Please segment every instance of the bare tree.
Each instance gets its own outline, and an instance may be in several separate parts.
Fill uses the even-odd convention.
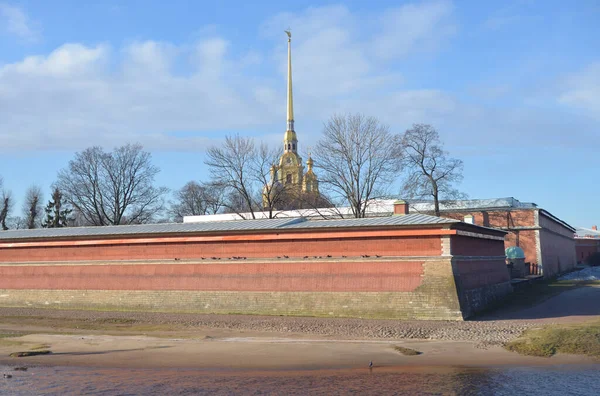
[[[129,144],[118,148],[112,152],[106,153],[99,147],[92,147],[76,154],[74,159],[70,161],[68,167],[59,171],[56,185],[63,194],[65,199],[88,224],[100,226],[111,225],[148,223],[164,208],[164,196],[168,190],[163,187],[153,187],[154,177],[159,173],[159,168],[151,164],[151,154],[142,150],[142,146],[138,144]]]
[[[269,218],[275,218],[280,211],[287,210],[296,209],[299,203],[298,200],[301,196],[301,192],[291,184],[282,184],[278,180],[274,166],[279,159],[280,153],[277,149],[270,148],[264,143],[257,148],[251,168],[252,172],[252,176],[257,185],[262,187],[262,193],[258,198],[259,205],[262,200],[262,206],[264,210],[268,212]]]
[[[3,183],[3,179],[0,175],[0,227],[4,230],[8,230],[7,221],[13,206],[13,201],[11,191],[4,189]]]
[[[40,219],[42,211],[42,192],[40,186],[33,185],[28,188],[25,195],[25,200],[23,204],[22,213],[26,223],[26,227],[29,229],[37,228],[40,224]]]
[[[253,180],[251,176],[251,167],[256,153],[253,139],[236,136],[227,136],[223,145],[219,147],[214,146],[208,149],[206,164],[209,168],[213,184],[221,185],[228,190],[228,195],[235,194],[237,205],[233,206],[228,203],[226,206],[237,213],[246,212],[250,212],[252,217],[255,218],[254,212],[257,208],[254,199],[254,189]]]
[[[391,133],[388,126],[381,124],[375,117],[367,117],[360,114],[349,114],[345,115],[335,115],[325,124],[322,138],[318,141],[314,151],[315,167],[319,168],[319,179],[322,186],[331,191],[334,199],[338,197],[350,206],[354,217],[359,218],[365,217],[367,208],[372,200],[387,197],[390,185],[397,179],[398,173],[401,168],[401,152],[400,137]]]
[[[270,219],[277,215],[275,208],[285,207],[284,202],[289,196],[290,188],[278,183],[271,169],[276,162],[279,154],[276,150],[270,149],[264,143],[257,146],[252,138],[247,138],[236,135],[234,136],[227,136],[222,146],[209,148],[206,162],[211,175],[211,183],[216,186],[221,186],[224,190],[225,199],[223,206],[226,212],[237,213],[241,218],[243,212],[249,212],[252,219],[256,218],[255,212],[264,209],[268,210]]]
[[[462,180],[463,161],[449,157],[447,152],[443,150],[443,145],[435,128],[427,124],[414,124],[412,128],[406,131],[402,140],[404,154],[403,163],[408,172],[403,187],[404,193],[410,198],[433,198],[435,216],[440,216],[440,199],[446,199],[450,200],[462,198],[466,196],[460,192],[453,186]]]
[[[11,217],[6,220],[7,228],[10,229],[16,229],[14,230],[20,229],[24,229],[28,228],[27,225],[26,219],[23,218],[19,216],[13,216],[15,217]]]
[[[174,193],[175,201],[171,203],[171,215],[174,221],[181,222],[184,216],[193,216],[211,214],[215,214],[221,209],[224,204],[224,199],[223,188],[218,185],[207,183],[201,183],[194,181],[190,181]]]

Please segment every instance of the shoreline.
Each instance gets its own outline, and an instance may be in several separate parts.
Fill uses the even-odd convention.
[[[600,319],[600,312],[594,303],[600,292],[599,287],[585,287],[563,292],[536,305],[514,310],[500,310],[478,320],[468,321],[407,321],[371,319],[300,317],[109,311],[83,311],[0,307],[0,364],[10,367],[31,365],[120,368],[197,369],[225,372],[242,370],[278,372],[300,370],[355,370],[368,369],[369,362],[373,362],[374,370],[404,370],[408,368],[476,368],[600,364],[600,360],[584,356],[559,354],[549,358],[526,356],[505,350],[502,345],[519,337],[524,331],[552,324],[576,324]],[[18,358],[7,357],[11,352],[50,349],[53,354]],[[395,345],[423,352],[416,356],[406,356],[393,349]]]
[[[368,370],[368,365],[371,360],[375,371],[412,369],[489,368],[526,366],[544,367],[560,365],[594,365],[600,362],[583,356],[569,355],[557,355],[550,358],[524,356],[506,350],[500,346],[492,346],[485,349],[470,341],[400,340],[354,340],[313,338],[299,338],[281,335],[275,338],[263,335],[255,335],[251,337],[220,337],[213,331],[214,336],[198,335],[204,338],[161,338],[152,336],[32,334],[9,339],[23,344],[0,347],[0,364],[10,367],[25,366],[56,366],[131,369],[195,369],[209,372],[244,373],[257,371],[280,372],[302,371],[308,374],[312,371],[349,370]],[[53,354],[18,358],[7,357],[9,353],[28,349],[29,346],[46,346]],[[392,349],[396,344],[422,352],[417,356],[405,356]]]

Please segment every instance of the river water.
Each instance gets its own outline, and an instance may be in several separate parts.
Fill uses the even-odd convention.
[[[592,395],[600,394],[600,365],[570,366],[491,368],[481,369],[461,368],[384,368],[344,370],[296,371],[239,371],[180,369],[131,369],[68,367],[29,367],[27,371],[14,371],[14,367],[0,366],[0,395],[224,395],[246,394],[251,395],[338,395],[342,394],[379,395],[397,394],[474,395]],[[10,374],[13,378],[1,378],[4,373]]]

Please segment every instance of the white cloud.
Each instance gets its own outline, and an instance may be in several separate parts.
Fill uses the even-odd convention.
[[[16,36],[22,39],[33,41],[38,38],[38,33],[32,22],[27,15],[21,8],[5,3],[0,3],[0,29],[3,25],[5,32]]]
[[[397,8],[388,10],[378,19],[381,27],[380,33],[373,40],[374,53],[382,59],[392,59],[400,56],[404,56],[412,52],[437,49],[440,44],[444,42],[455,33],[457,29],[452,17],[453,11],[453,4],[448,1],[434,1],[416,4],[407,4]]]
[[[213,31],[191,45],[154,41],[136,41],[118,49],[107,44],[87,45],[76,43],[65,44],[48,54],[29,56],[18,62],[0,66],[0,136],[5,150],[18,148],[37,149],[63,148],[77,149],[93,144],[111,145],[138,139],[150,149],[198,150],[210,142],[216,131],[231,130],[264,131],[264,135],[275,133],[285,125],[285,61],[286,57],[284,27],[293,26],[295,100],[300,126],[316,126],[336,111],[365,111],[365,107],[377,115],[388,109],[395,112],[403,106],[419,107],[412,112],[422,114],[428,113],[426,91],[401,93],[402,76],[386,70],[386,65],[372,56],[372,48],[382,37],[381,32],[364,38],[359,15],[342,6],[308,8],[299,14],[280,14],[264,23],[263,31],[275,48],[266,54],[253,49],[243,53],[233,53],[230,42]],[[422,29],[412,24],[418,33],[404,39],[406,48],[393,56],[405,56],[411,45],[425,39],[443,13],[440,3],[425,3],[421,6],[400,7],[399,15],[408,14],[428,25]],[[395,10],[389,10],[384,14],[371,15],[372,23],[396,16]],[[384,26],[385,37],[400,34]],[[418,17],[420,11],[430,16]],[[187,132],[183,139],[180,132]]]
[[[508,145],[517,140],[531,143],[542,137],[555,143],[562,143],[560,112],[522,110],[517,107],[498,109],[466,104],[457,95],[433,87],[407,88],[396,64],[418,52],[438,49],[455,29],[452,4],[447,2],[428,2],[406,5],[377,14],[361,15],[343,6],[311,8],[295,14],[280,14],[266,21],[261,28],[263,39],[274,46],[271,50],[236,52],[230,41],[211,30],[195,43],[184,44],[156,41],[134,41],[118,49],[107,44],[87,45],[76,43],[64,44],[48,54],[35,55],[0,67],[0,150],[80,149],[96,143],[110,147],[130,141],[140,141],[149,150],[201,150],[228,131],[259,134],[265,138],[284,131],[285,123],[286,40],[283,30],[289,26],[293,29],[293,63],[296,124],[304,147],[316,138],[323,122],[334,113],[359,112],[378,117],[398,131],[420,121],[434,124],[451,145],[462,145],[471,147],[495,145],[500,135]],[[579,78],[571,79],[562,99],[566,104],[598,109],[597,97],[588,92],[590,78],[597,75],[597,68],[591,68]]]
[[[566,78],[563,85],[564,88],[558,99],[559,102],[588,112],[593,116],[600,117],[600,61],[589,65],[579,72],[571,75]]]
[[[66,77],[70,78],[79,75],[97,71],[95,66],[99,66],[99,62],[106,59],[108,50],[106,46],[99,45],[93,48],[89,48],[79,44],[65,44],[55,50],[47,56],[31,56],[27,57],[21,62],[6,65],[0,68],[0,77],[5,79],[18,78],[22,76],[35,77]]]

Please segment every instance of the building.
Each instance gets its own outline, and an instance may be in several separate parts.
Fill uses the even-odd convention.
[[[531,274],[539,274],[545,277],[553,277],[559,274],[573,269],[577,263],[575,250],[574,227],[533,203],[521,202],[514,198],[503,198],[476,200],[463,200],[447,202],[441,206],[441,216],[461,220],[486,227],[491,227],[507,231],[505,243],[506,247],[516,246],[522,248],[525,254],[525,260],[529,265]],[[432,203],[420,201],[411,201],[411,207],[413,212],[430,213],[433,209]]]
[[[507,232],[505,248],[516,246],[523,249],[530,274],[551,277],[572,269],[577,263],[575,248],[574,228],[567,223],[533,203],[521,202],[513,197],[503,198],[448,201],[440,202],[441,217],[451,218],[482,226],[500,229]],[[276,214],[281,218],[287,217],[332,218],[339,217],[344,218],[353,217],[349,207],[283,211]],[[368,217],[389,216],[393,211],[395,200],[375,200],[369,204],[366,212]],[[209,216],[190,216],[184,218],[184,222],[204,222],[240,218],[235,214],[220,214]],[[430,201],[410,200],[410,213],[432,214],[434,204]],[[255,212],[257,218],[268,217],[268,212]]]
[[[589,228],[576,227],[575,239],[576,243],[576,255],[578,263],[587,263],[589,258],[596,253],[600,253],[600,231],[598,231],[597,226],[593,226]]]
[[[0,306],[13,307],[244,314],[461,320],[483,310],[500,300],[512,290],[504,255],[504,231],[487,228],[455,220],[419,214],[406,214],[405,207],[398,206],[396,216],[356,219],[314,220],[294,218],[194,223],[17,230],[0,232]]]
[[[306,196],[309,202],[318,202],[319,192],[319,186],[317,177],[313,169],[314,162],[310,155],[306,163],[307,171],[305,172],[303,161],[298,152],[299,148],[294,123],[293,95],[292,86],[291,41],[291,32],[287,31],[288,39],[288,59],[287,63],[288,67],[287,86],[287,123],[283,141],[283,153],[280,158],[278,164],[274,164],[271,168],[270,180],[270,185],[265,187],[263,194],[263,206],[267,207],[271,206],[302,207],[299,202],[303,201],[302,196]],[[280,193],[284,188],[286,197],[280,204],[277,199],[268,199],[276,194]]]

